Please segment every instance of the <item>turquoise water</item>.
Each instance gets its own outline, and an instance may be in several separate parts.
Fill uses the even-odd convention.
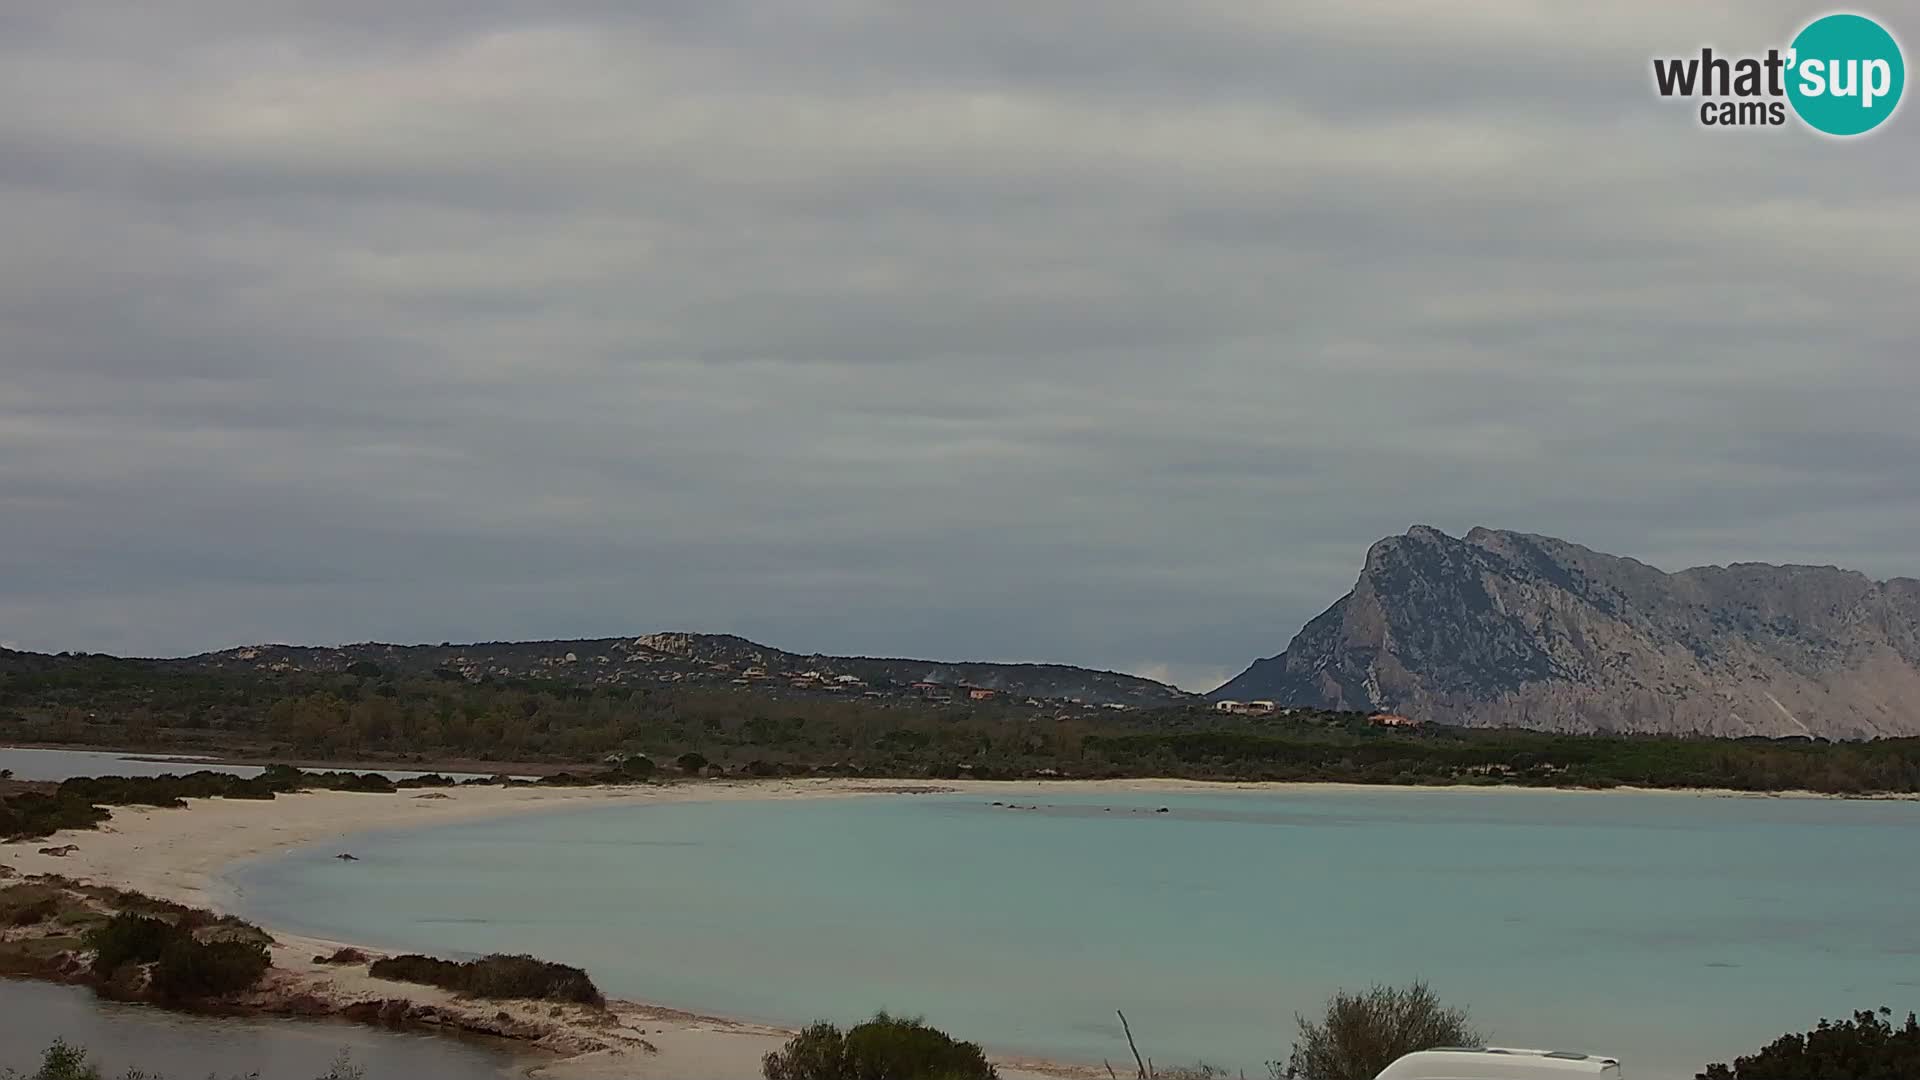
[[[611,807],[355,838],[356,863],[334,860],[338,842],[239,867],[229,879],[243,912],[265,923],[373,944],[468,954],[507,948],[583,965],[613,994],[777,1022],[858,1018],[880,1007],[913,1014],[994,1048],[1094,1061],[1126,1055],[1113,1010],[1124,1008],[1147,1052],[1163,1063],[1203,1059],[1258,1075],[1290,1045],[1294,1012],[1312,1010],[1333,988],[1424,977],[1498,1042],[1620,1055],[1636,1077],[1681,1077],[1826,1016],[1868,1006],[1920,1007],[1920,804],[1527,792],[1324,789],[1289,794],[1095,795],[1043,788],[1006,800],[1043,808],[1014,811],[965,795]]]

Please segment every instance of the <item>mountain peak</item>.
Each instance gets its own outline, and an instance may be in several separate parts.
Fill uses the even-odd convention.
[[[1355,589],[1309,623],[1278,656],[1262,660],[1215,692],[1216,697],[1268,698],[1306,706],[1395,710],[1449,723],[1552,729],[1855,737],[1920,733],[1920,592],[1902,579],[1880,584],[1853,570],[1746,563],[1666,573],[1634,559],[1604,554],[1554,537],[1476,526],[1457,539],[1432,526],[1418,525],[1371,545]]]

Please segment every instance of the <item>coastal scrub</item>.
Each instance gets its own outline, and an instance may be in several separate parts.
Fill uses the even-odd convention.
[[[976,1043],[959,1041],[917,1019],[894,1018],[884,1012],[844,1032],[829,1022],[814,1023],[793,1037],[781,1050],[767,1055],[762,1063],[765,1080],[997,1080],[997,1072]]]
[[[418,954],[405,954],[373,961],[368,973],[376,978],[434,986],[474,997],[493,999],[524,999],[558,1001],[600,1007],[605,1005],[604,996],[584,970],[522,954],[493,954],[474,961],[456,962]]]

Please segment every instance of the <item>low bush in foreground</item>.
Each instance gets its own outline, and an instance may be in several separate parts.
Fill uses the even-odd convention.
[[[1298,1037],[1287,1063],[1270,1063],[1273,1080],[1370,1080],[1393,1061],[1407,1053],[1444,1046],[1465,1047],[1481,1045],[1481,1036],[1467,1026],[1467,1011],[1445,1007],[1425,983],[1417,981],[1406,988],[1376,985],[1364,992],[1337,991],[1329,1000],[1323,1017],[1316,1021],[1297,1015]]]
[[[814,1023],[789,1040],[781,1050],[767,1055],[762,1062],[765,1080],[997,1080],[997,1072],[977,1044],[959,1041],[917,1019],[895,1018],[883,1013],[844,1032],[831,1023]]]
[[[1891,1022],[1891,1011],[1883,1007],[1877,1012],[1860,1010],[1849,1020],[1834,1022],[1822,1019],[1811,1032],[1786,1034],[1753,1055],[1736,1058],[1732,1065],[1714,1063],[1698,1074],[1698,1080],[1890,1080],[1907,1077],[1920,1077],[1920,1024],[1911,1012],[1900,1027]]]
[[[456,962],[418,954],[405,954],[373,961],[368,972],[378,978],[429,985],[480,998],[551,1000],[596,1006],[604,1006],[604,997],[585,971],[576,967],[545,961],[526,955],[493,954],[474,961]]]
[[[193,926],[203,921],[182,918],[179,922],[123,911],[88,933],[85,941],[96,953],[91,967],[95,976],[109,980],[128,965],[152,964],[151,987],[159,997],[168,1001],[187,1001],[236,993],[253,986],[272,964],[265,941],[231,936],[204,941],[196,937]]]

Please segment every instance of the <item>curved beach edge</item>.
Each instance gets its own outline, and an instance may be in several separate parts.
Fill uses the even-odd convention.
[[[99,831],[69,831],[41,842],[0,845],[0,865],[23,878],[44,873],[234,915],[238,900],[222,877],[233,865],[325,842],[349,851],[354,835],[573,809],[668,803],[964,793],[988,798],[1131,793],[1501,791],[1521,795],[1565,789],[1505,787],[1443,787],[1424,789],[1317,783],[1221,783],[1183,780],[929,781],[836,778],[698,782],[592,787],[463,787],[434,792],[366,793],[315,791],[283,795],[271,801],[194,799],[185,810],[119,806]],[[230,1011],[260,1015],[340,1016],[372,1023],[489,1035],[541,1053],[545,1060],[529,1062],[529,1074],[559,1080],[625,1077],[683,1080],[755,1080],[762,1058],[792,1034],[788,1029],[635,1001],[611,1000],[605,1010],[539,1001],[478,1001],[429,987],[371,978],[364,965],[330,965],[318,959],[349,946],[376,957],[389,951],[267,927],[275,939],[272,969],[256,989],[229,1003]],[[1101,1067],[995,1055],[1008,1079],[1105,1077]],[[1659,794],[1704,797],[1770,797],[1723,791],[1679,790]]]
[[[191,799],[186,810],[119,806],[100,830],[72,831],[32,843],[0,845],[0,864],[22,879],[42,874],[136,893],[233,915],[237,898],[222,877],[235,864],[326,842],[350,850],[352,836],[369,832],[435,826],[547,811],[675,802],[793,799],[947,793],[978,786],[983,790],[1031,791],[1034,785],[834,779],[559,788],[463,786],[431,799],[409,791],[387,794],[316,791],[283,795],[271,801]],[[494,1037],[528,1051],[525,1074],[545,1080],[594,1080],[613,1077],[671,1080],[755,1080],[762,1058],[792,1035],[789,1029],[630,1000],[609,1000],[605,1009],[540,1001],[470,1000],[436,988],[372,978],[363,964],[326,964],[320,959],[348,947],[377,958],[391,951],[265,927],[273,937],[272,968],[254,989],[220,1003],[217,1012],[233,1015],[339,1017],[383,1026]],[[995,1055],[1008,1080],[1105,1076],[1095,1067]],[[66,850],[57,857],[40,849]]]

